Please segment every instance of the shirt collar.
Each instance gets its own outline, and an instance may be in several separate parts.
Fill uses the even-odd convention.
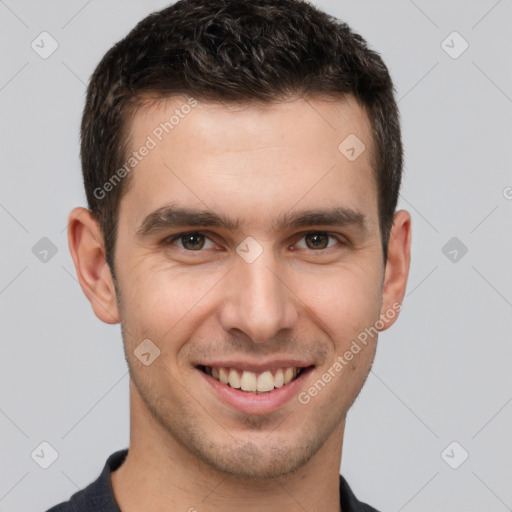
[[[115,500],[111,482],[111,474],[122,465],[128,453],[128,449],[124,449],[116,452],[110,455],[107,460],[101,474],[96,481],[89,485],[87,489],[90,493],[90,503],[94,510],[98,512],[121,512],[117,503]],[[345,478],[340,473],[339,477],[340,485],[340,505],[343,512],[379,512],[373,508],[366,504],[359,501],[356,497]]]

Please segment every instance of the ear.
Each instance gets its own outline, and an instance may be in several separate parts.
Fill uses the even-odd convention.
[[[117,305],[115,289],[110,270],[106,261],[103,239],[99,225],[91,211],[85,208],[78,207],[71,211],[68,221],[68,242],[70,251],[75,267],[81,288],[88,299],[96,316],[105,323],[114,324],[120,321]]]
[[[395,213],[388,246],[388,258],[386,264],[382,296],[382,304],[380,314],[381,321],[384,325],[379,331],[383,331],[389,328],[397,320],[405,293],[409,271],[410,263],[411,227],[411,215],[405,210],[401,210]]]

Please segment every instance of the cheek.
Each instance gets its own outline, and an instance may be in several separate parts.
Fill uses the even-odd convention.
[[[133,334],[142,339],[149,338],[165,347],[171,348],[169,344],[172,339],[172,351],[179,348],[180,340],[187,340],[223,303],[223,287],[229,285],[229,268],[225,266],[213,270],[200,265],[181,267],[164,260],[150,265],[151,253],[124,267],[122,292],[124,307],[123,320],[129,328],[128,336]],[[329,268],[325,266],[311,267],[306,271],[288,269],[283,277],[292,291],[288,299],[295,302],[298,309],[306,307],[305,315],[331,338],[336,345],[346,343],[378,319],[380,310],[380,291],[378,269],[367,262],[357,262],[352,260],[346,264]]]
[[[139,330],[144,330],[144,335],[148,337],[152,336],[163,343],[167,344],[171,338],[176,342],[181,339],[185,339],[197,326],[207,312],[209,296],[213,293],[217,286],[221,286],[222,273],[207,273],[200,271],[199,267],[180,270],[179,268],[159,265],[146,268],[141,267],[133,269],[133,275],[139,276],[129,285],[130,309],[129,322],[137,324]]]
[[[329,335],[340,350],[367,327],[374,324],[379,317],[381,297],[378,276],[362,269],[352,269],[341,268],[324,274],[318,273],[313,276],[303,276],[298,281],[297,294],[303,303],[305,303],[319,321],[321,327],[328,330]]]

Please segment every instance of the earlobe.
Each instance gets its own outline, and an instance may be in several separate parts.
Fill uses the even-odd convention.
[[[405,293],[410,265],[411,225],[411,215],[405,210],[400,210],[395,213],[388,246],[388,257],[385,270],[382,298],[382,305],[380,313],[380,318],[384,326],[380,331],[383,331],[390,327],[397,319]]]
[[[75,267],[80,285],[84,293],[90,302],[96,316],[105,323],[114,324],[120,322],[116,298],[116,294],[110,270],[106,261],[102,234],[98,223],[89,209],[79,207],[72,210],[69,216],[68,229],[68,240],[69,248]]]

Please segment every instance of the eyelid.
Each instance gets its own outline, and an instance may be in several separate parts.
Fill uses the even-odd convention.
[[[183,236],[192,234],[197,235],[201,235],[213,243],[216,243],[208,236],[207,232],[201,231],[186,231],[178,233],[169,236],[165,238],[162,242],[163,245],[175,245],[174,242],[181,239]],[[198,250],[194,251],[195,250],[190,250],[177,246],[179,250],[189,253],[198,253],[203,252],[203,249]]]
[[[340,245],[348,245],[349,241],[344,236],[339,233],[332,233],[327,231],[321,230],[311,230],[296,234],[300,236],[299,241],[303,239],[306,235],[313,234],[323,234],[328,236],[337,240]],[[333,247],[329,247],[322,249],[315,250],[313,249],[304,249],[313,252],[324,252],[335,247],[336,246],[331,246]]]
[[[298,241],[302,240],[306,235],[313,234],[323,234],[335,239],[341,245],[347,245],[350,243],[348,239],[339,233],[333,233],[319,229],[315,230],[309,230],[294,234],[294,239],[299,236]],[[192,234],[202,235],[213,243],[216,243],[212,239],[207,231],[186,231],[167,236],[162,242],[163,245],[175,245],[173,242],[180,239],[185,235]],[[183,252],[190,253],[199,253],[204,252],[204,249],[195,250],[190,250],[177,246],[177,248]],[[334,246],[316,250],[314,249],[301,249],[313,252],[324,252],[336,246]]]

